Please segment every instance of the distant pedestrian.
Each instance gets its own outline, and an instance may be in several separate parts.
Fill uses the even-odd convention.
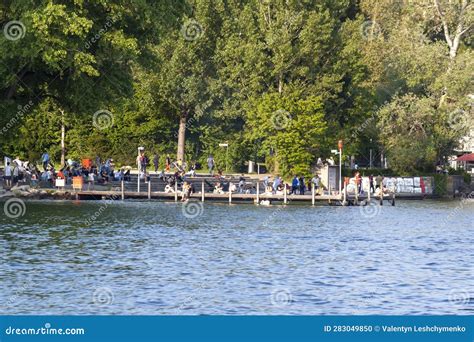
[[[144,174],[146,174],[147,170],[147,167],[149,163],[149,160],[147,156],[143,153],[141,160],[141,172]]]
[[[169,153],[166,158],[165,165],[166,163],[165,167],[166,165],[166,172],[169,172],[170,171],[171,163],[171,159]]]
[[[319,184],[320,180],[318,175],[316,175],[312,178],[311,182],[314,186],[315,192],[315,194],[317,194],[319,190]]]
[[[207,161],[209,172],[211,175],[212,177],[214,172],[215,163],[214,159],[212,155],[208,155],[210,156],[208,157]]]
[[[296,194],[297,192],[298,186],[299,188],[299,181],[297,176],[295,175],[292,181],[292,189],[291,194]]]
[[[91,188],[91,186],[93,190],[94,189],[95,183],[95,174],[92,172],[91,171],[88,175],[88,190],[92,189]]]
[[[372,173],[369,177],[370,188],[369,192],[370,190],[370,193],[374,193],[375,191],[374,182],[374,178]]]
[[[6,185],[6,186],[10,188],[12,185],[12,169],[10,165],[10,162],[8,162],[6,167],[5,168],[5,173],[4,177]]]
[[[159,168],[159,157],[156,153],[153,158],[153,162],[155,173],[157,173]]]
[[[18,183],[19,179],[19,166],[15,163],[13,171],[13,185],[16,185]]]
[[[47,171],[48,166],[50,163],[50,157],[48,153],[46,151],[44,154],[43,152],[42,158],[41,156],[44,171]]]
[[[355,180],[357,189],[357,193],[360,194],[362,189],[362,180],[359,172],[356,172],[355,176]]]
[[[379,174],[376,178],[375,180],[376,188],[375,186],[376,190],[378,188],[382,188],[383,177]]]
[[[299,181],[299,187],[300,195],[304,195],[305,191],[305,181],[303,176],[301,176],[298,181]]]
[[[244,174],[242,174],[239,179],[238,189],[239,187],[239,193],[243,193],[244,192],[245,182],[245,178]]]

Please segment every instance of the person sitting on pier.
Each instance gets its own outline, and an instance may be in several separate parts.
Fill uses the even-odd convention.
[[[244,174],[242,174],[239,179],[238,187],[239,189],[239,193],[243,193],[244,192],[245,180]]]
[[[195,163],[192,163],[191,166],[190,171],[185,174],[186,176],[195,177],[196,175],[196,167]]]
[[[131,171],[132,170],[128,169],[127,170],[124,174],[123,178],[125,182],[130,182],[131,180],[131,174],[130,176]]]
[[[237,188],[235,184],[230,182],[229,181],[227,188],[228,188],[227,191],[229,192],[233,192],[237,191]]]
[[[167,183],[164,190],[165,193],[175,193],[175,186],[176,180],[175,176],[171,176],[167,177],[164,177],[164,179]]]
[[[224,194],[224,190],[223,190],[224,188],[222,183],[221,182],[217,182],[214,188],[214,191],[212,191],[216,194]]]
[[[225,177],[223,175],[223,171],[220,169],[219,168],[216,176],[217,179],[224,179]]]
[[[186,181],[185,181],[182,186],[182,202],[188,201],[190,196],[191,192],[192,189],[190,184]]]
[[[278,190],[280,185],[281,185],[281,181],[282,182],[280,177],[278,176],[276,176],[273,183],[273,192],[276,193],[277,193]]]

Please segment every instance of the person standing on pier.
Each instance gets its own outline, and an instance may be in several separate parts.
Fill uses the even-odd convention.
[[[317,194],[319,189],[319,184],[320,180],[318,175],[317,174],[312,178],[311,183],[314,184],[315,194]]]
[[[375,182],[376,186],[375,188],[378,189],[376,188],[380,188],[382,187],[383,177],[379,174],[376,178]]]
[[[299,179],[299,185],[300,195],[304,195],[305,191],[305,183],[304,178],[302,175]]]
[[[46,173],[49,164],[50,162],[50,157],[48,153],[46,152],[41,156],[43,157],[41,157],[44,170]]]
[[[298,177],[295,175],[292,181],[292,189],[291,194],[296,194],[297,192],[297,191],[299,184]]]
[[[214,159],[212,155],[208,155],[210,156],[208,157],[207,161],[209,172],[211,175],[212,177],[214,173],[215,162]]]
[[[244,174],[242,174],[239,179],[239,183],[238,187],[239,189],[239,193],[243,193],[244,192],[245,182],[245,178]]]
[[[4,177],[6,184],[7,187],[10,188],[11,188],[12,184],[12,169],[10,165],[10,162],[7,162],[7,166],[5,168],[5,172]]]
[[[370,193],[374,193],[375,191],[374,182],[374,178],[372,173],[369,177],[370,189],[369,188]]]
[[[361,193],[362,181],[361,177],[359,172],[356,172],[355,176],[355,180],[357,188],[358,195],[359,194]]]

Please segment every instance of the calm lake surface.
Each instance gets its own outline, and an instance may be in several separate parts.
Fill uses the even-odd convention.
[[[26,202],[26,215],[15,219],[0,215],[0,314],[64,314],[196,315],[205,314],[243,315],[268,314],[314,315],[327,314],[449,314],[474,315],[474,203],[455,201],[426,201],[398,201],[397,206],[369,207],[365,208],[291,205],[287,207],[219,204],[144,202],[69,202],[35,201]]]

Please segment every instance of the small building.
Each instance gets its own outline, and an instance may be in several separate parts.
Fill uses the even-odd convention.
[[[470,153],[468,154],[464,154],[459,157],[454,161],[457,163],[457,168],[461,168],[470,173],[474,175],[474,153]]]
[[[474,153],[474,129],[470,129],[470,134],[467,135],[460,141],[458,149],[455,151],[456,155],[451,156],[449,159],[451,167],[455,169],[462,168],[468,172],[474,175],[474,161],[472,160]]]

